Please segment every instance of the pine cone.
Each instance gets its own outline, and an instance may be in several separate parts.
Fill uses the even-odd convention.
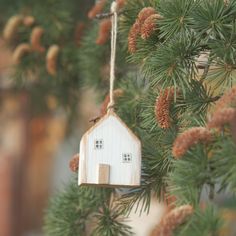
[[[151,7],[144,7],[139,13],[137,18],[135,22],[132,26],[129,33],[128,40],[128,49],[130,53],[134,53],[136,50],[137,38],[140,34],[141,28],[144,22],[150,15],[155,14],[155,9]]]
[[[111,26],[111,20],[109,19],[106,19],[102,20],[99,26],[99,31],[98,36],[96,40],[96,44],[101,45],[105,44],[109,38],[110,34]]]
[[[146,7],[142,9],[139,13],[137,18],[140,24],[141,27],[142,25],[148,17],[156,13],[156,10],[154,8],[150,7]]]
[[[69,164],[69,166],[72,172],[78,172],[79,166],[79,154],[75,154],[71,160]]]
[[[35,22],[35,18],[32,16],[25,16],[23,20],[23,24],[28,27],[32,26]]]
[[[209,129],[214,128],[218,129],[222,129],[225,124],[227,124],[231,123],[234,118],[235,118],[236,114],[236,110],[233,108],[223,108],[222,110],[218,110],[218,111],[214,113],[212,117],[208,123],[207,126]]]
[[[211,128],[222,129],[225,124],[232,123],[232,122],[234,119],[236,114],[236,110],[230,106],[234,106],[235,108],[236,102],[236,86],[234,86],[231,90],[225,93],[216,103],[214,112],[211,115],[211,117],[208,122],[207,127],[211,129]]]
[[[44,33],[44,29],[41,27],[37,26],[36,28],[35,26],[31,34],[30,39],[30,40],[32,47],[33,50],[38,52],[43,53],[45,50],[45,46],[44,48],[41,44],[41,39]]]
[[[189,216],[193,214],[193,207],[190,205],[183,205],[183,206],[176,208],[172,210],[163,217],[160,223],[154,231],[152,235],[155,236],[173,236],[173,232],[177,227],[185,222]]]
[[[173,100],[174,96],[174,89],[172,88],[168,88],[163,91],[165,92],[161,92],[158,98],[156,99],[155,110],[156,119],[160,127],[164,129],[170,128],[171,124],[170,111],[170,105]]]
[[[229,106],[234,103],[236,102],[236,86],[233,86],[231,90],[227,92],[216,102],[215,111],[216,113],[219,109],[220,110],[225,107]]]
[[[26,43],[21,43],[23,44],[19,44],[15,49],[13,53],[13,61],[14,63],[18,64],[20,63],[23,56],[31,52],[32,50],[30,45]]]
[[[88,17],[91,19],[95,18],[97,14],[101,13],[106,3],[106,0],[101,0],[97,2],[88,13]]]
[[[176,139],[173,146],[172,153],[175,158],[178,159],[184,155],[192,146],[200,142],[208,142],[210,141],[212,137],[210,132],[207,128],[203,127],[193,127],[179,135]]]
[[[121,8],[125,5],[126,1],[127,0],[116,0],[119,10]]]
[[[13,41],[20,25],[21,25],[23,21],[23,17],[20,15],[16,15],[11,17],[10,17],[5,26],[3,30],[3,35],[4,41],[5,39],[8,43],[9,42]]]
[[[58,45],[52,45],[48,50],[46,57],[46,66],[47,70],[50,75],[55,76],[57,73],[57,64],[58,56],[60,49]]]
[[[128,40],[128,49],[130,53],[132,53],[136,52],[137,48],[136,46],[137,44],[137,38],[139,34],[140,30],[140,26],[138,21],[136,21],[131,28],[129,33]]]
[[[162,17],[158,14],[154,14],[150,16],[149,16],[144,22],[141,28],[141,36],[144,40],[148,39],[151,35],[157,28],[157,20],[161,18]]]

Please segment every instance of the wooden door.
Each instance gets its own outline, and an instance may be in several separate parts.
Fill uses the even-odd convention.
[[[106,164],[99,164],[98,169],[98,184],[109,184],[110,170],[110,166]]]

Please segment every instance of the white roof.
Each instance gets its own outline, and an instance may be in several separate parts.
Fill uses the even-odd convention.
[[[115,117],[118,122],[127,129],[127,130],[130,135],[131,136],[138,142],[140,142],[139,138],[135,135],[131,129],[127,126],[115,112],[110,110],[105,116],[104,116],[94,125],[85,133],[83,137],[86,136],[88,136],[97,128],[106,120],[111,116]]]

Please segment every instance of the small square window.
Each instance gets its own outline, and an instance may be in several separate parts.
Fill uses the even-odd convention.
[[[103,149],[104,144],[102,139],[96,139],[94,143],[94,148],[98,150],[101,149]]]
[[[132,154],[130,153],[123,153],[122,156],[122,162],[125,163],[131,163],[132,161]]]

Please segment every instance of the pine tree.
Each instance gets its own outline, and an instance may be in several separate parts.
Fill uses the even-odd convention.
[[[134,132],[142,139],[142,185],[125,191],[96,187],[77,187],[75,177],[64,192],[58,194],[52,201],[45,219],[45,235],[54,236],[86,235],[86,223],[94,222],[93,235],[132,235],[132,229],[126,225],[125,218],[136,205],[140,214],[148,213],[153,194],[158,200],[168,202],[168,199],[173,198],[170,212],[165,215],[154,231],[153,235],[199,236],[218,235],[230,235],[225,232],[224,210],[228,207],[217,204],[215,200],[221,193],[227,193],[235,200],[236,186],[236,127],[236,89],[235,85],[236,59],[236,29],[235,25],[236,13],[236,0],[204,0],[127,0],[119,13],[119,33],[116,88],[122,91],[116,98],[116,111]],[[108,75],[104,72],[109,62],[109,40],[107,32],[109,25],[105,20],[96,20],[94,15],[104,12],[109,12],[111,1],[100,0],[88,15],[93,19],[82,38],[80,47],[76,51],[68,49],[65,60],[70,59],[71,73],[79,70],[80,77],[75,76],[73,82],[77,83],[96,88],[103,99],[108,91]],[[58,90],[62,84],[64,89],[57,93],[63,97],[73,89],[73,83],[64,79],[70,71],[61,66],[59,70],[63,78],[57,77],[52,83]],[[25,73],[30,66],[36,66],[34,61],[29,64],[20,63],[19,68]],[[65,12],[74,11],[68,7]],[[68,105],[72,105],[68,100],[64,102]],[[45,86],[50,85],[47,79]],[[46,73],[41,68],[39,72]],[[45,80],[45,73],[41,80]]]

